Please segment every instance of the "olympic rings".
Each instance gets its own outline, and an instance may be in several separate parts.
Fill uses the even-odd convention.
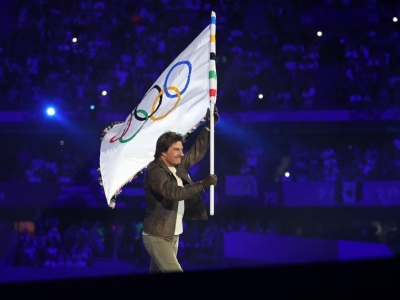
[[[142,109],[138,109],[138,106],[134,109],[125,122],[123,127],[119,134],[117,134],[110,139],[110,143],[113,143],[117,141],[124,143],[128,142],[134,138],[143,127],[149,119],[153,121],[157,121],[163,119],[169,115],[178,105],[181,100],[181,96],[185,93],[190,83],[190,78],[192,70],[192,64],[188,61],[181,61],[173,65],[167,74],[162,89],[158,85],[154,85],[146,94],[143,98],[141,102],[145,99],[148,94],[155,88],[158,92],[152,103],[151,113],[149,115],[146,110]],[[187,65],[188,69],[187,81],[184,87],[181,91],[175,86],[167,86],[168,80],[173,70],[180,65]],[[168,110],[165,114],[157,117],[153,115],[161,108],[164,93],[168,98],[177,98],[177,99],[172,108]],[[144,121],[138,130],[129,137],[125,138],[128,132],[131,127],[133,118],[134,118],[138,121]],[[173,91],[177,94],[173,95],[167,91]],[[140,113],[143,116],[139,116]]]
[[[135,119],[139,120],[140,121],[144,121],[148,119],[150,117],[158,110],[161,105],[162,101],[162,96],[161,94],[159,104],[155,110],[153,107],[153,112],[149,115],[143,110],[138,110],[144,113],[146,117],[144,118],[139,117],[137,114],[137,107],[135,108],[134,113]],[[145,96],[153,89],[157,89],[158,91],[158,95],[162,92],[161,88],[157,85],[155,85],[154,87],[147,92]]]
[[[153,103],[152,108],[152,113],[150,119],[154,121],[163,119],[164,118],[177,106],[181,99],[181,94],[177,88],[172,86],[169,86],[165,92],[165,94],[167,90],[172,90],[176,92],[178,97],[178,99],[175,103],[173,107],[165,114],[159,117],[154,117],[153,115],[155,112],[154,108],[156,103],[157,98],[160,98],[160,102],[158,103],[161,103],[161,99],[162,95],[164,92],[164,90],[163,90],[158,94]],[[158,109],[160,105],[158,105],[157,109],[158,111]]]
[[[115,142],[124,136],[130,127],[132,120],[132,114],[131,112],[128,123],[126,127],[123,131],[121,135],[121,137],[116,137],[116,135],[114,136],[110,139],[110,143],[114,143]]]
[[[125,131],[123,135],[119,138],[120,143],[124,143],[128,142],[134,138],[144,125],[147,122],[144,122],[136,132],[130,137],[126,139],[123,139],[123,138],[127,131]]]

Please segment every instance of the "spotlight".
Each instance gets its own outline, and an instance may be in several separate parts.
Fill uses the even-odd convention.
[[[53,116],[57,113],[56,112],[55,108],[51,107],[48,107],[46,110],[46,114],[49,116]]]

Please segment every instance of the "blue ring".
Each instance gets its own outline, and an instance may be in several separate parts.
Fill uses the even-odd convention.
[[[189,69],[189,73],[186,85],[185,86],[181,91],[181,95],[185,92],[190,82],[190,78],[192,70],[192,66],[190,62],[188,61],[183,61],[176,63],[169,71],[165,79],[165,81],[163,87],[164,92],[166,96],[170,98],[174,98],[177,97],[177,93],[176,95],[171,95],[168,91],[167,82],[170,75],[174,68],[182,64],[186,64],[187,65]]]

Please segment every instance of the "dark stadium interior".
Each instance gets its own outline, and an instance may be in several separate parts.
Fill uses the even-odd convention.
[[[242,1],[236,0],[101,0],[97,1],[29,0],[5,0],[0,2],[0,130],[2,137],[0,176],[0,289],[21,292],[47,290],[47,294],[80,286],[114,294],[111,287],[128,292],[158,288],[164,291],[174,284],[198,288],[194,281],[210,287],[227,289],[234,295],[246,289],[296,298],[294,291],[311,290],[322,298],[326,295],[355,299],[355,292],[389,291],[396,274],[400,252],[400,36],[399,28],[400,6],[399,1],[323,0]],[[115,210],[109,208],[97,175],[102,130],[113,122],[125,120],[157,78],[174,59],[209,23],[211,10],[216,12],[218,93],[216,105],[221,114],[215,132],[215,173],[219,176],[215,192],[215,214],[205,222],[186,222],[179,255],[185,274],[148,275],[149,258],[141,243],[140,236],[145,210],[141,173],[121,190]],[[209,172],[209,160],[205,159],[190,174],[197,181]],[[56,117],[46,116],[45,109],[51,105],[56,108]],[[210,206],[210,194],[204,194],[206,205]],[[219,280],[222,276],[230,283],[225,287]]]

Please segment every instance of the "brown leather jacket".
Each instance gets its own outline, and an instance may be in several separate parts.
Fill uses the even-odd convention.
[[[200,194],[204,191],[201,181],[194,183],[191,179],[188,170],[205,156],[209,147],[209,131],[203,127],[203,129],[190,149],[185,153],[180,164],[176,166],[177,174],[182,180],[184,185],[183,187],[178,186],[177,181],[171,172],[161,159],[155,159],[147,165],[144,181],[144,186],[146,197],[147,206],[146,215],[143,224],[143,231],[147,234],[162,237],[171,240],[173,239],[177,215],[178,201],[185,200],[184,220],[207,220],[208,218],[204,202]]]

